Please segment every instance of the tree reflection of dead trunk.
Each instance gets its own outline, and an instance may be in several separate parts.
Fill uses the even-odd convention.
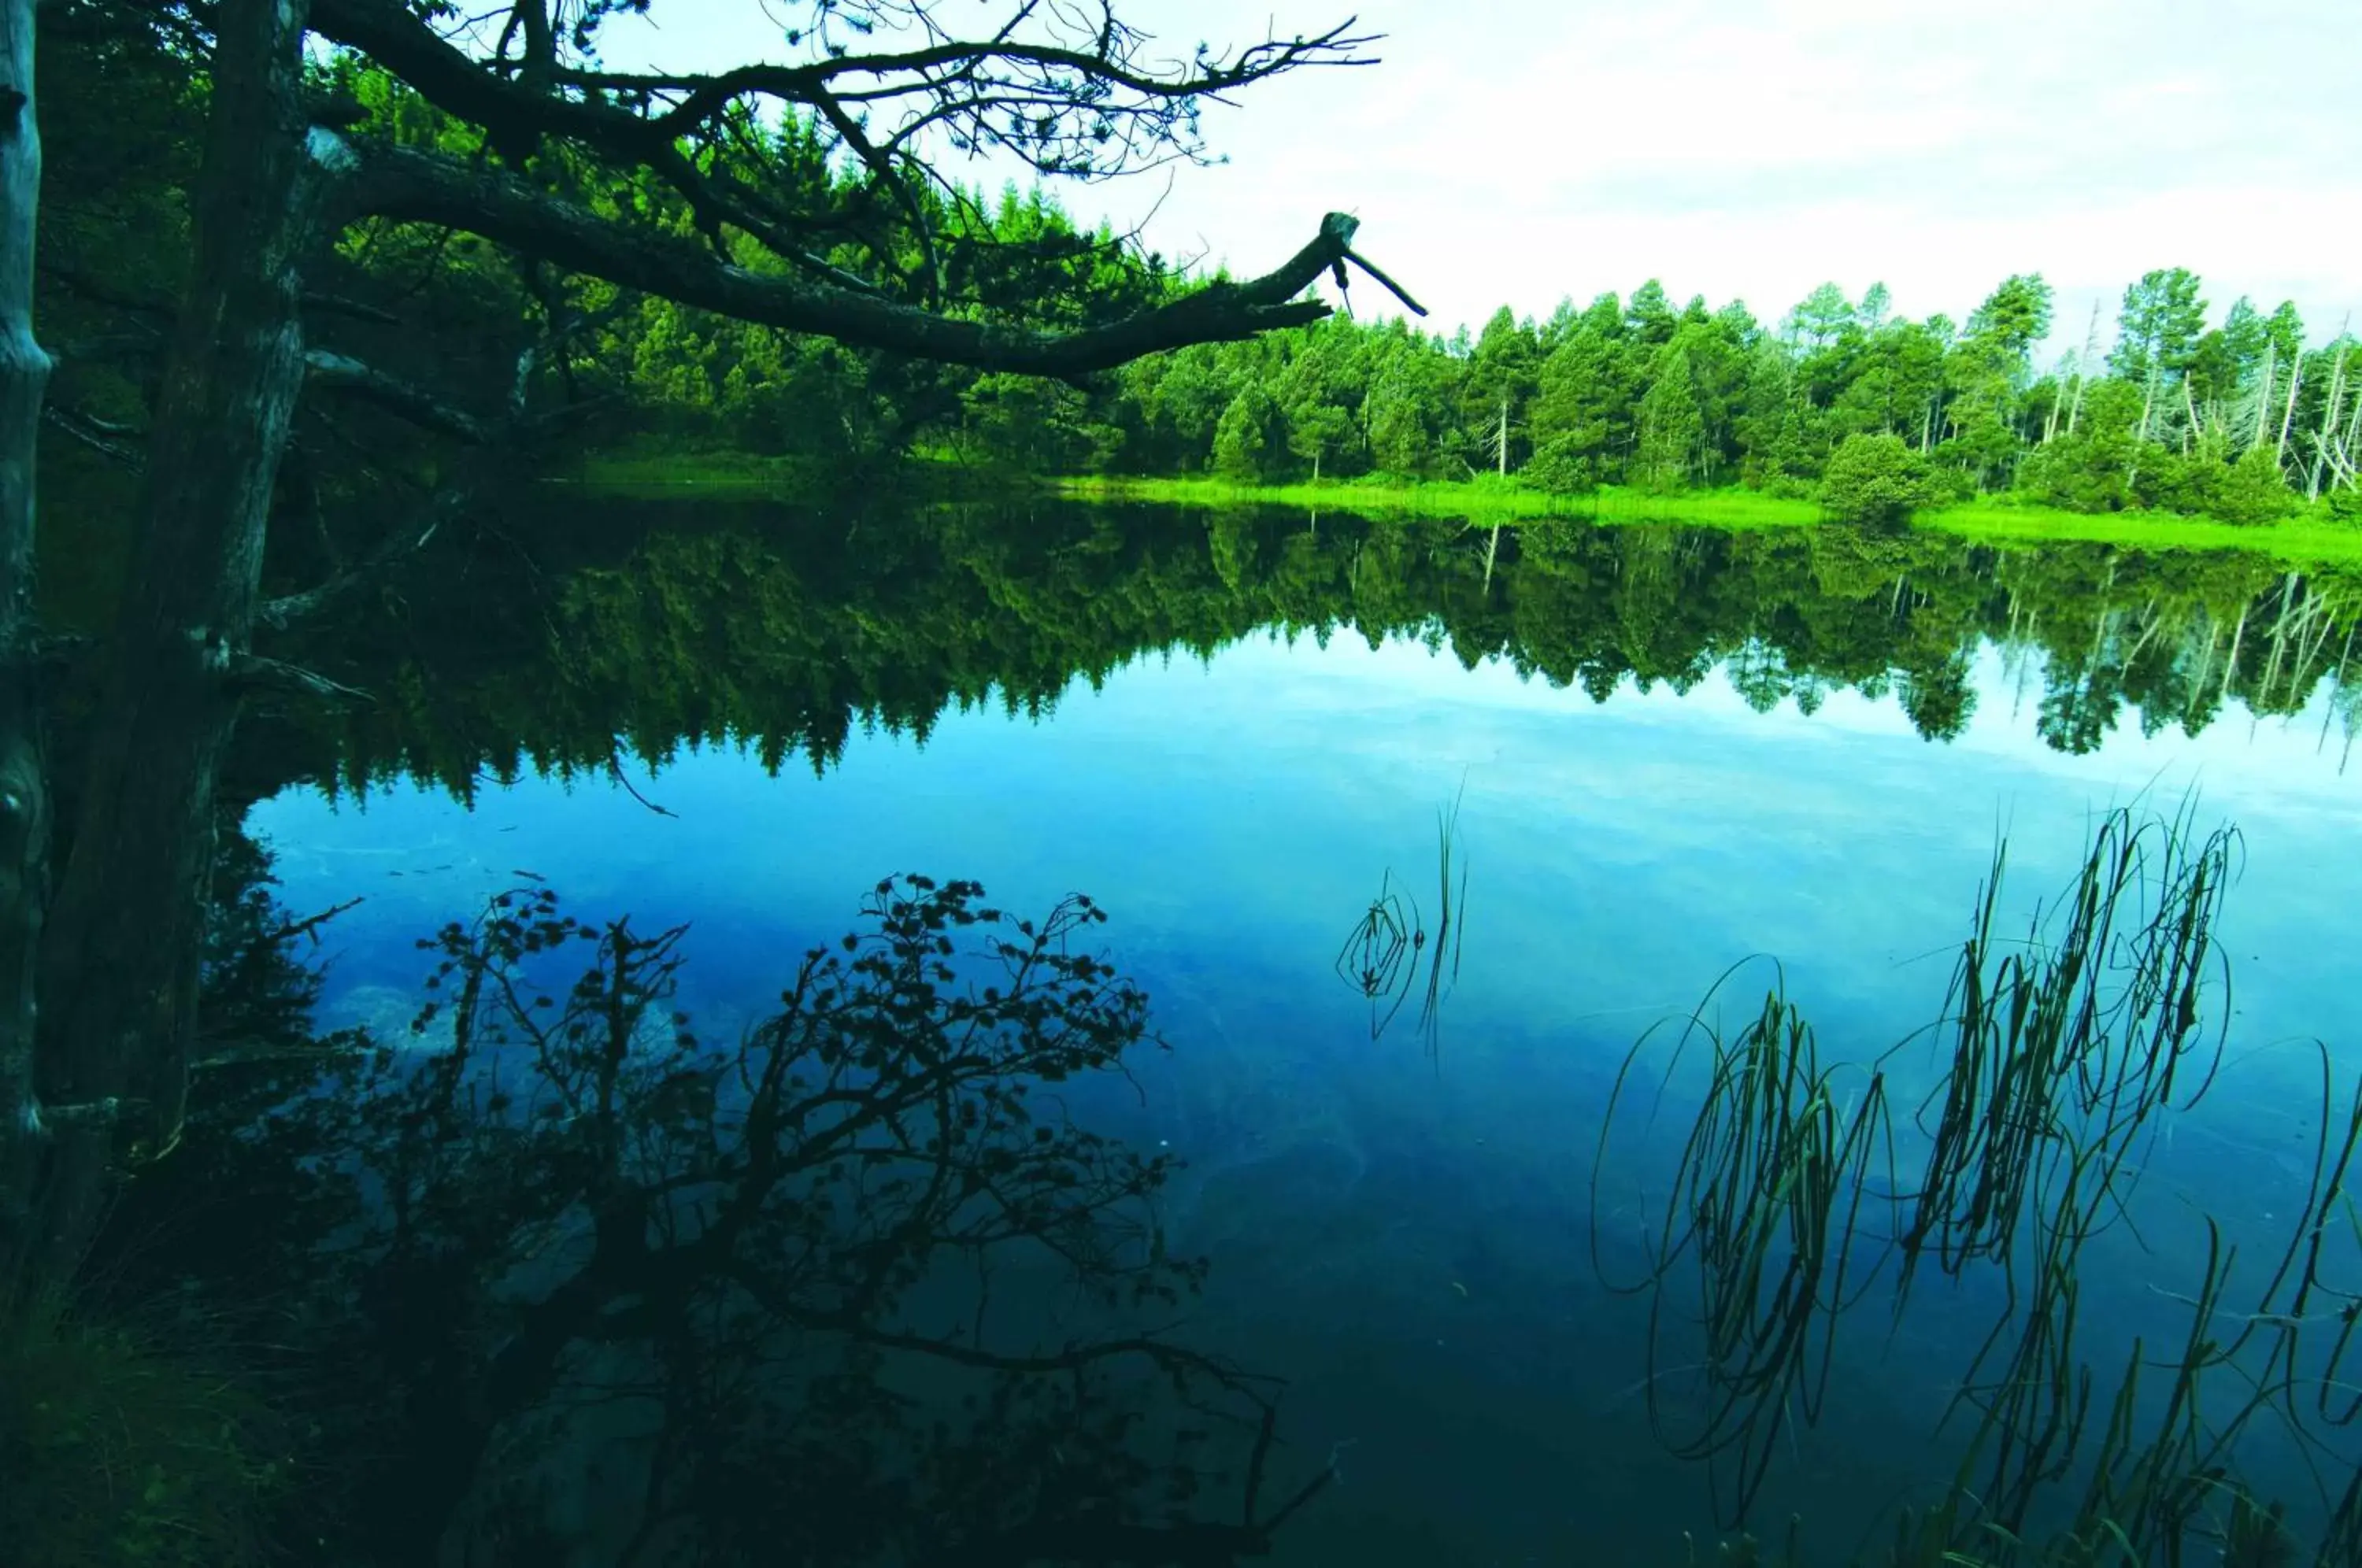
[[[2274,616],[2270,638],[2270,653],[2261,682],[2258,696],[2260,702],[2268,703],[2278,677],[2284,654],[2297,576],[2293,571],[2285,571],[2282,575],[2280,602]]]
[[[2227,701],[2234,677],[2235,673],[2248,614],[2248,608],[2244,602],[2236,622],[2231,645],[2225,657],[2223,678],[2218,701]]]

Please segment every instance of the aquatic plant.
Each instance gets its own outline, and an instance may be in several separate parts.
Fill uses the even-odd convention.
[[[1838,1068],[1821,1063],[1812,1030],[1775,983],[1753,1021],[1727,1041],[1706,1020],[1714,994],[1682,1024],[1668,1075],[1694,1043],[1703,1040],[1711,1058],[1704,1107],[1682,1151],[1668,1205],[1639,1281],[1606,1283],[1611,1290],[1650,1297],[1648,1407],[1651,1427],[1674,1454],[1720,1466],[1727,1455],[1735,1472],[1713,1471],[1718,1512],[1733,1524],[1743,1520],[1798,1404],[1807,1423],[1818,1417],[1829,1371],[1828,1351],[1839,1313],[1848,1305],[1849,1242],[1861,1220],[1872,1154],[1888,1139],[1882,1077],[1875,1073],[1841,1111],[1837,1096]],[[1684,1256],[1695,1263],[1708,1411],[1687,1430],[1679,1429],[1659,1393],[1661,1358],[1672,1331],[1666,1281]],[[1595,1199],[1617,1111],[1650,1036],[1643,1034],[1617,1072],[1594,1160],[1594,1262],[1598,1264]]]
[[[2235,829],[2197,834],[2188,805],[2171,818],[2120,807],[2099,821],[2068,890],[2014,943],[1994,934],[2007,844],[1997,846],[1937,1026],[1854,1068],[1823,1064],[1807,1023],[1776,982],[1753,1021],[1727,1040],[1708,1020],[1727,972],[1681,1027],[1661,1066],[1658,1102],[1694,1046],[1705,1044],[1706,1081],[1638,1279],[1610,1279],[1600,1248],[1599,1195],[1611,1148],[1659,1031],[1642,1035],[1620,1066],[1593,1157],[1593,1264],[1610,1289],[1649,1297],[1648,1378],[1651,1426],[1674,1454],[1705,1462],[1720,1523],[1742,1528],[1780,1444],[1823,1413],[1839,1318],[1882,1284],[1899,1320],[1923,1261],[1956,1279],[1975,1267],[1998,1275],[2005,1301],[1937,1424],[1959,1437],[1958,1466],[1936,1504],[1902,1513],[1881,1561],[1891,1568],[2178,1562],[2205,1536],[2226,1562],[2280,1563],[2295,1548],[2285,1508],[2253,1493],[2237,1472],[2242,1439],[2266,1419],[2292,1439],[2328,1522],[2315,1562],[2362,1562],[2362,1478],[2338,1488],[2330,1477],[2362,1471],[2323,1431],[2362,1420],[2362,1386],[2344,1376],[2362,1314],[2362,1278],[2345,1278],[2345,1234],[2362,1259],[2362,1219],[2345,1191],[2362,1130],[2362,1088],[2340,1119],[2325,1046],[2313,1162],[2296,1220],[2242,1310],[2236,1249],[2207,1214],[2203,1261],[2187,1289],[2150,1287],[2189,1309],[2180,1342],[2158,1356],[2136,1338],[2110,1385],[2079,1343],[2081,1249],[2131,1217],[2129,1206],[2161,1115],[2187,1112],[2220,1071],[2229,985],[2213,930],[2242,846]],[[1932,1035],[1939,1070],[1915,1119],[1926,1148],[1902,1184],[1885,1088],[1898,1052]],[[1677,1371],[1705,1374],[1705,1414],[1684,1428],[1657,1398],[1657,1383]],[[1685,1309],[1705,1350],[1673,1367],[1672,1330]],[[1838,1076],[1850,1069],[1866,1079],[1838,1110]],[[1694,1288],[1677,1288],[1676,1264],[1694,1264]]]
[[[1390,869],[1383,875],[1380,890],[1353,926],[1341,948],[1334,967],[1341,979],[1371,1002],[1371,1039],[1375,1040],[1384,1032],[1407,999],[1414,970],[1408,962],[1425,947],[1427,939],[1414,899],[1405,907],[1406,894],[1398,890]]]
[[[1440,1004],[1449,989],[1444,975],[1448,956],[1451,985],[1457,983],[1464,944],[1467,868],[1465,854],[1459,846],[1458,819],[1465,788],[1464,778],[1461,789],[1438,815],[1438,922],[1427,970],[1427,985],[1418,1026],[1431,1061],[1439,1058]],[[1459,881],[1454,882],[1455,864]]]
[[[1439,1056],[1440,1005],[1458,978],[1464,941],[1467,864],[1459,842],[1458,818],[1465,782],[1438,815],[1438,913],[1434,932],[1429,932],[1416,899],[1397,884],[1390,868],[1383,874],[1380,890],[1349,932],[1333,966],[1339,978],[1371,1003],[1371,1039],[1378,1039],[1399,1013],[1422,973],[1418,960],[1425,955],[1425,989],[1418,1024],[1430,1058]]]
[[[2152,1359],[2136,1338],[2105,1404],[2095,1401],[2096,1377],[2077,1351],[2075,1255],[2085,1232],[2076,1225],[2076,1188],[2062,1188],[2058,1210],[2041,1227],[2045,1248],[2032,1286],[1994,1325],[1944,1420],[1972,1408],[1977,1418],[1951,1492],[1971,1503],[1966,1516],[2022,1543],[2038,1504],[2055,1489],[2082,1483],[2071,1514],[2040,1554],[2017,1549],[2008,1562],[2085,1562],[2095,1550],[2120,1548],[2129,1562],[2179,1561],[2193,1537],[2210,1535],[2249,1554],[2267,1551],[2266,1527],[2292,1541],[2281,1507],[2262,1503],[2238,1477],[2237,1449],[2254,1422],[2269,1416],[2296,1440],[2319,1499],[2332,1516],[2318,1562],[2362,1562],[2331,1545],[2362,1504],[2355,1493],[2334,1504],[2322,1463],[2353,1471],[2356,1457],[2328,1444],[2303,1405],[2331,1384],[2324,1370],[2301,1364],[2300,1334],[2312,1323],[2346,1320],[2356,1299],[2323,1278],[2325,1220],[2362,1134],[2362,1094],[2337,1121],[2325,1048],[2322,1052],[2322,1112],[2313,1166],[2299,1212],[2249,1308],[2231,1308],[2236,1253],[2212,1216],[2202,1216],[2208,1245],[2191,1291],[2150,1288],[2191,1309],[2181,1344],[2170,1354]],[[2143,1410],[2144,1375],[2168,1379]],[[2005,1345],[1999,1366],[1982,1375],[1988,1357]],[[2230,1382],[2227,1404],[2209,1391]]]
[[[2202,1075],[2185,1088],[2181,1109],[2194,1105],[2213,1080],[2229,1013],[2227,968],[2214,951],[2213,930],[2224,891],[2235,876],[2241,844],[2235,830],[2220,828],[2191,847],[2189,806],[2176,819],[2140,818],[2128,807],[2106,814],[2062,903],[2065,922],[2037,909],[2022,941],[1997,940],[1994,921],[2008,856],[2004,839],[1978,893],[1974,923],[1953,972],[1938,1031],[1950,1038],[1949,1064],[1918,1118],[1932,1145],[1901,1246],[1900,1309],[1924,1250],[1931,1249],[1948,1275],[1981,1257],[2007,1267],[2021,1219],[2040,1207],[2040,1183],[2071,1179],[2084,1195],[2079,1225],[2097,1224],[2099,1208],[2121,1200],[2116,1185],[2140,1136],[2171,1099],[2184,1057],[2211,1049]],[[2211,1027],[2202,999],[2211,972],[2221,978]]]

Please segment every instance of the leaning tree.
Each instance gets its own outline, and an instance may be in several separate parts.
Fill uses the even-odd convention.
[[[71,1275],[118,1170],[169,1149],[181,1125],[218,777],[243,702],[262,690],[336,695],[329,682],[257,650],[258,628],[286,628],[336,602],[367,564],[280,601],[262,598],[261,559],[292,419],[306,393],[358,395],[442,436],[495,447],[540,418],[537,365],[568,330],[563,281],[581,277],[747,322],[914,359],[1043,376],[1078,376],[1162,349],[1307,323],[1328,313],[1308,286],[1354,263],[1352,218],[1331,213],[1286,262],[1246,282],[1219,279],[1077,327],[978,304],[957,283],[976,228],[943,220],[962,200],[937,165],[948,152],[997,149],[1049,176],[1097,179],[1204,155],[1199,106],[1300,68],[1370,62],[1352,25],[1169,61],[1111,6],[1002,0],[988,28],[957,37],[932,0],[810,0],[767,59],[706,74],[611,71],[596,51],[601,22],[647,0],[522,0],[469,17],[446,0],[121,0],[92,7],[155,29],[203,66],[208,109],[187,268],[144,428],[127,432],[142,473],[124,579],[110,634],[82,656],[98,715],[66,778],[45,778],[41,700],[59,650],[41,642],[32,612],[33,472],[49,362],[31,334],[36,200],[40,172],[33,72],[34,0],[0,0],[0,1279],[33,1288]],[[551,304],[500,395],[476,401],[337,350],[331,299],[313,286],[339,237],[369,221],[437,226],[505,248]],[[464,154],[403,141],[334,85],[313,40],[391,78],[473,136]],[[786,115],[821,134],[849,178],[821,191],[767,180],[747,138]],[[687,226],[585,195],[601,180],[654,187]],[[447,495],[393,543],[421,539],[453,504]]]

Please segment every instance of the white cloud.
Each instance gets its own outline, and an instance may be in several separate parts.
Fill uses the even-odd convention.
[[[1308,72],[1255,88],[1206,120],[1227,166],[1182,171],[1160,208],[1156,178],[1065,193],[1072,211],[1129,226],[1156,208],[1146,233],[1160,248],[1258,270],[1291,251],[1324,209],[1357,211],[1369,252],[1429,304],[1438,326],[1479,322],[1502,302],[1528,314],[1658,276],[1677,297],[1742,298],[1770,320],[1826,278],[1858,292],[1883,280],[1905,313],[1965,315],[2005,274],[2037,270],[2061,290],[2055,348],[2081,341],[2089,307],[2151,267],[2183,264],[2202,272],[2217,312],[2237,295],[2296,300],[2317,337],[2362,302],[2362,251],[2348,231],[2362,208],[2362,116],[2351,112],[2362,16],[2349,0],[2257,0],[2232,13],[2180,0],[1991,0],[1974,6],[1896,6],[1889,0],[1666,0],[1660,4],[1366,0],[1358,22],[1387,36],[1374,69]],[[762,54],[778,35],[756,1],[679,0],[655,9],[662,30],[613,23],[610,56],[706,65]],[[1200,37],[1218,44],[1326,26],[1347,12],[1317,0],[1135,0],[1123,13],[1184,54]],[[953,2],[945,18],[981,24],[1005,8]]]

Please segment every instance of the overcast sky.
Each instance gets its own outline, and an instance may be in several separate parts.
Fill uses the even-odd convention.
[[[1363,249],[1429,305],[1432,326],[1478,325],[1502,303],[1524,315],[1659,277],[1675,299],[1740,300],[1772,322],[1818,282],[1834,279],[1853,297],[1882,280],[1901,314],[1964,315],[2008,272],[2040,271],[2059,292],[2052,351],[2081,343],[2093,301],[2104,300],[2103,341],[2124,284],[2149,268],[2181,264],[2202,274],[2214,315],[2243,293],[2265,307],[2292,297],[2318,341],[2362,302],[2362,10],[2356,0],[1995,0],[1937,6],[1900,0],[1368,0],[1357,12],[1384,63],[1360,70],[1307,72],[1260,85],[1207,116],[1210,144],[1228,164],[1153,176],[1063,193],[1069,211],[1128,226],[1157,205],[1146,237],[1161,249],[1261,271],[1297,248],[1332,207],[1360,215]],[[780,55],[779,34],[756,0],[669,0],[646,22],[611,25],[609,61],[690,68]],[[1201,38],[1219,45],[1317,29],[1356,13],[1321,0],[1133,0],[1120,12],[1184,56]],[[942,0],[944,25],[978,31],[1006,9],[999,0]],[[999,184],[997,165],[961,176]]]

